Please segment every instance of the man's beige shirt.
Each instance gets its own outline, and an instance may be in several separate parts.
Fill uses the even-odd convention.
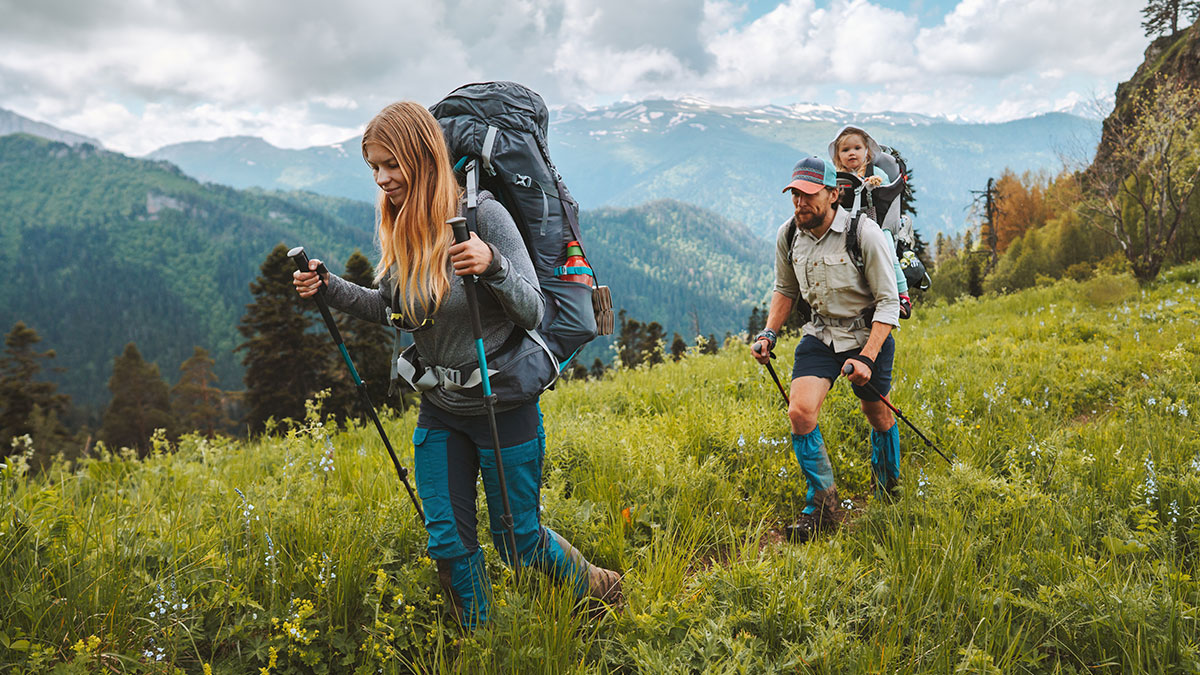
[[[797,227],[790,254],[787,236],[791,218],[778,229],[774,290],[794,300],[801,296],[812,308],[813,312],[835,319],[853,319],[874,306],[873,321],[899,326],[899,301],[894,269],[895,256],[878,225],[867,217],[860,218],[858,233],[865,267],[860,274],[846,250],[846,234],[850,221],[848,212],[839,206],[833,223],[820,239],[815,238],[810,232]],[[804,335],[813,335],[838,352],[861,348],[867,341],[871,325],[854,329],[827,325],[817,326],[811,320],[803,329]]]

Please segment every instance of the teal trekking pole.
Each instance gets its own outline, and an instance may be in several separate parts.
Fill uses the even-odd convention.
[[[388,438],[369,396],[365,384],[361,378],[348,352],[325,299],[325,286],[323,280],[314,298],[321,313],[325,323],[351,374],[362,402],[377,430],[392,461],[398,476],[404,485],[422,522],[425,523],[425,515],[415,493],[408,480],[408,469],[401,465]],[[288,257],[292,258],[300,272],[310,272],[309,259],[301,245],[288,251]],[[319,280],[329,272],[321,262],[317,270]]]
[[[503,511],[501,521],[507,531],[512,558],[515,579],[519,582],[520,576],[520,558],[516,544],[514,520],[510,504],[499,436],[495,416],[495,406],[496,396],[491,389],[485,350],[482,337],[482,329],[477,299],[474,275],[467,274],[462,277],[470,315],[475,343],[484,401],[494,448],[494,455]],[[466,218],[456,217],[448,220],[456,243],[468,242],[469,236]]]

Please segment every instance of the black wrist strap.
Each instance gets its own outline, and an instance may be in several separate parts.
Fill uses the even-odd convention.
[[[848,359],[858,360],[866,365],[873,371],[875,367],[875,362],[871,358],[864,356],[860,354],[856,354],[848,357]]]

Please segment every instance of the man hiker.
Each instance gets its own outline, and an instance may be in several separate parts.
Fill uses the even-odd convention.
[[[869,381],[885,397],[890,389],[894,346],[890,332],[899,322],[899,303],[893,265],[894,256],[877,224],[865,216],[857,217],[857,225],[839,204],[839,191],[833,165],[814,155],[797,162],[784,192],[790,193],[795,214],[779,228],[776,245],[775,283],[765,328],[750,347],[757,361],[767,365],[779,332],[798,298],[811,306],[811,318],[795,351],[788,410],[794,451],[808,484],[806,503],[799,521],[788,528],[788,539],[802,544],[822,532],[833,532],[841,524],[840,507],[830,461],[818,423],[822,403],[846,363],[854,369],[848,378],[871,427],[872,473],[877,495],[892,492],[899,478],[899,434],[891,410],[866,386]],[[861,266],[850,254],[861,247]],[[853,246],[855,229],[859,246]]]

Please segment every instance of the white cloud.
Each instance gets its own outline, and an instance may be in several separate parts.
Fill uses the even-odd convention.
[[[716,57],[717,66],[705,79],[719,87],[765,89],[770,97],[793,91],[799,86],[829,83],[860,84],[878,84],[906,77],[911,73],[912,52],[908,46],[916,29],[916,21],[903,14],[862,0],[835,0],[827,7],[818,7],[814,0],[790,0],[742,28],[731,29],[713,37],[709,44]]]
[[[286,104],[267,110],[233,108],[220,104],[202,104],[183,108],[159,103],[148,104],[137,114],[121,104],[97,99],[88,99],[79,111],[62,116],[58,125],[83,134],[103,139],[107,146],[135,155],[145,154],[166,145],[195,140],[210,140],[230,136],[258,136],[279,147],[300,148],[343,141],[361,132],[361,126],[341,126],[313,122],[307,104]]]
[[[1127,0],[962,0],[936,25],[929,26],[929,10],[917,2],[903,12],[883,6],[883,0],[786,0],[750,21],[747,0],[443,0],[382,4],[366,0],[296,0],[288,5],[221,0],[199,3],[176,0],[0,0],[0,105],[61,127],[98,137],[115,149],[139,154],[163,143],[228,134],[255,134],[287,148],[336,141],[349,136],[384,104],[403,97],[431,104],[463,82],[508,78],[532,86],[551,104],[692,96],[727,104],[810,101],[869,111],[882,109],[994,119],[1051,109],[1092,90],[1109,91],[1134,71],[1145,45],[1138,8]]]
[[[1140,29],[1140,12],[1137,3],[1121,0],[1100,3],[1095,0],[963,0],[945,18],[941,26],[921,30],[917,38],[918,59],[923,69],[933,74],[950,73],[997,77],[1039,68],[1059,68],[1111,77],[1129,77],[1131,64],[1136,66],[1146,43]]]

